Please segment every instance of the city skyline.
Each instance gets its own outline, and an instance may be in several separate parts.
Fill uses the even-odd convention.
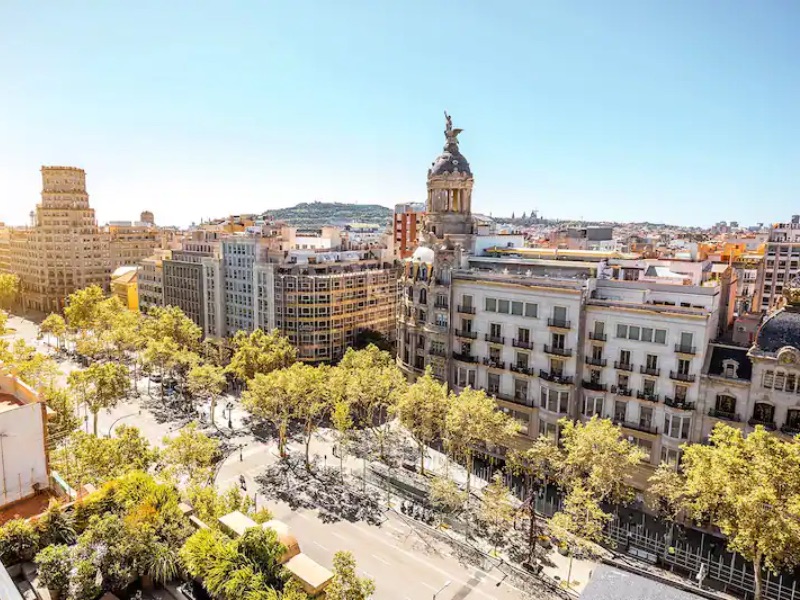
[[[38,200],[40,165],[65,164],[86,169],[91,198],[100,222],[136,219],[141,210],[153,210],[160,224],[181,225],[233,213],[260,212],[313,200],[384,204],[423,200],[425,170],[441,148],[442,110],[447,109],[463,130],[462,150],[476,168],[475,212],[509,215],[536,210],[549,218],[653,222],[707,226],[724,219],[749,224],[786,221],[799,188],[792,170],[797,161],[798,79],[792,68],[798,49],[792,35],[800,13],[784,2],[755,7],[747,3],[727,3],[724,11],[707,3],[679,2],[664,8],[617,2],[583,8],[512,4],[501,12],[469,6],[441,14],[428,14],[419,3],[377,13],[354,5],[342,7],[231,9],[221,17],[205,7],[189,12],[179,5],[156,9],[156,4],[87,10],[54,8],[37,15],[21,4],[0,9],[7,78],[14,83],[0,101],[0,137],[0,221],[22,225]]]

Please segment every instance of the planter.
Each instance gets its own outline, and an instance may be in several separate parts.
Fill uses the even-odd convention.
[[[154,582],[152,576],[148,575],[142,575],[141,578],[142,589],[148,592],[152,592],[155,588]]]

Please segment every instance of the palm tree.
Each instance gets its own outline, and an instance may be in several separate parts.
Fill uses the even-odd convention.
[[[152,590],[155,584],[163,585],[177,577],[180,571],[180,563],[178,555],[174,550],[164,543],[154,544],[144,562],[144,572],[142,575],[142,584],[147,590]]]

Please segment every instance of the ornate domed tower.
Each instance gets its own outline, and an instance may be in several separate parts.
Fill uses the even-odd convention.
[[[412,256],[404,260],[404,269],[400,281],[403,290],[398,309],[398,364],[410,378],[418,377],[429,366],[437,379],[447,382],[454,343],[450,334],[453,305],[451,289],[452,271],[460,267],[466,254],[472,252],[474,227],[471,212],[471,199],[473,178],[468,161],[460,152],[457,137],[461,130],[453,128],[450,116],[446,112],[445,149],[428,170],[426,210],[420,244]]]
[[[444,133],[446,141],[443,151],[433,162],[427,176],[427,188],[426,215],[424,225],[425,232],[435,239],[442,240],[449,239],[453,245],[459,245],[466,249],[471,247],[471,237],[473,233],[473,223],[471,215],[472,190],[474,181],[468,161],[460,152],[458,138],[463,129],[453,128],[451,118],[445,111],[446,125]]]

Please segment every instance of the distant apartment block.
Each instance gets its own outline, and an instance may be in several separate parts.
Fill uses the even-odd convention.
[[[780,223],[773,225],[768,238],[765,256],[763,285],[760,296],[760,312],[766,312],[775,308],[780,300],[785,285],[800,274],[800,215],[794,215],[789,223]]]
[[[394,248],[396,258],[401,259],[405,259],[412,255],[418,244],[418,236],[422,228],[422,221],[424,214],[425,208],[424,204],[414,203],[407,203],[405,204],[397,204],[395,207],[393,221]]]

